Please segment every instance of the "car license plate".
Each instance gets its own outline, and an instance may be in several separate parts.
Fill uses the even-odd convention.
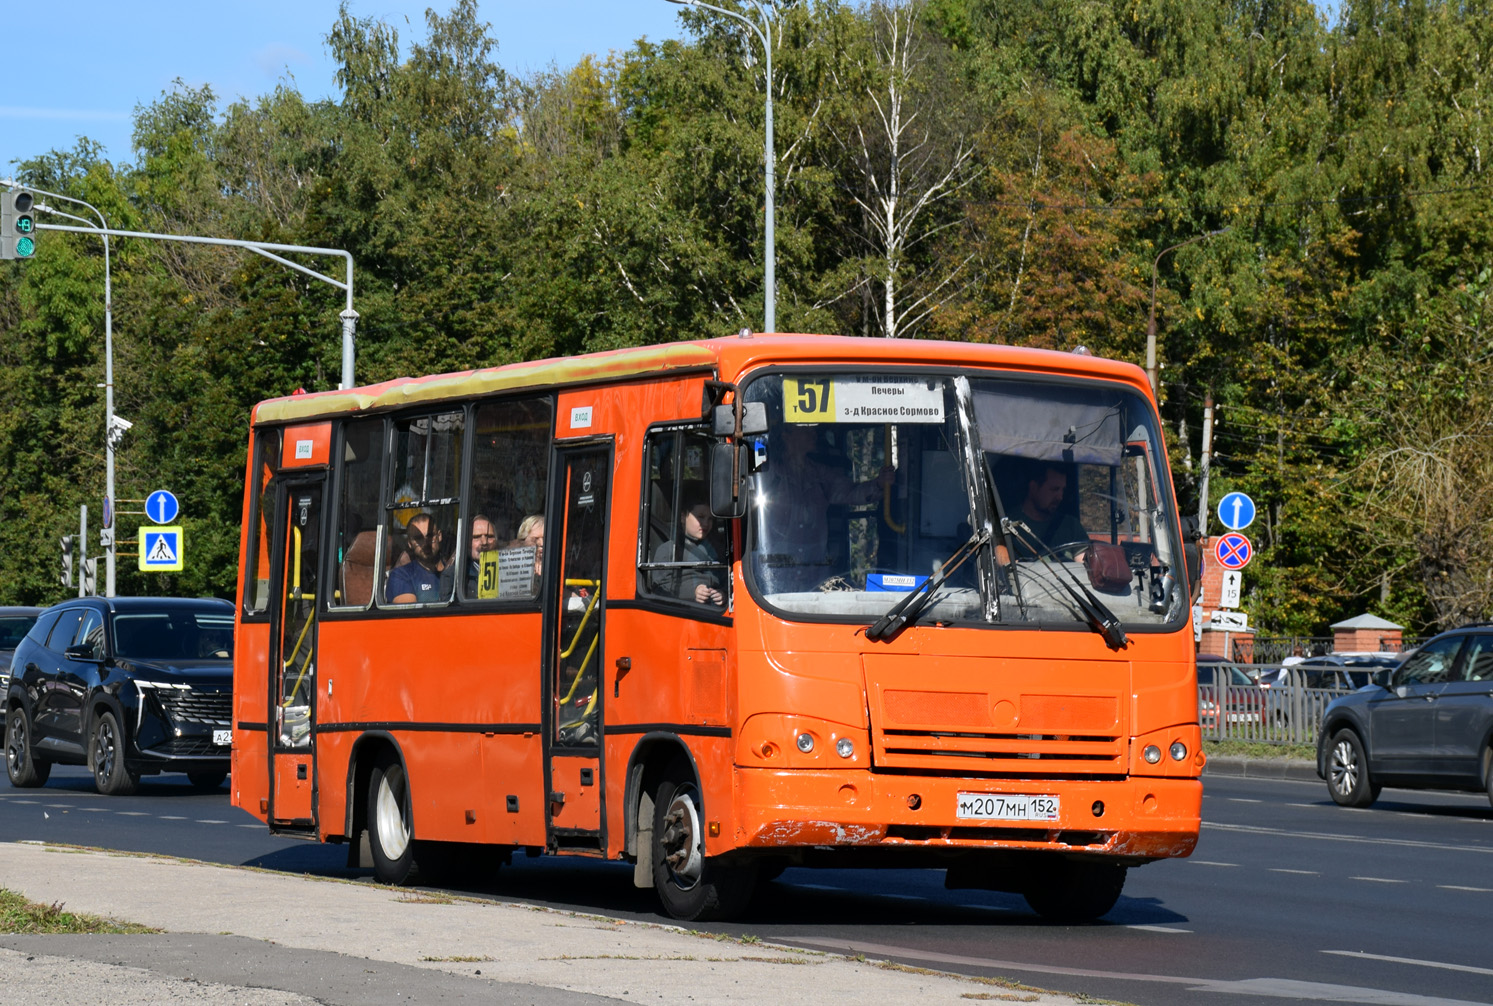
[[[964,819],[1034,821],[1057,821],[1060,814],[1060,800],[1057,796],[958,792],[957,797],[956,818]]]
[[[231,746],[231,730],[223,729],[214,729],[212,741],[215,746]]]

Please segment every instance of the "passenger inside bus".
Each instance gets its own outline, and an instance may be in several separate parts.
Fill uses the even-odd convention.
[[[651,556],[654,563],[685,563],[712,564],[708,566],[661,568],[650,571],[651,586],[655,592],[702,604],[723,606],[725,602],[723,571],[719,552],[709,538],[715,523],[708,502],[697,489],[685,496],[678,533],[675,537],[658,545]]]
[[[406,541],[410,561],[391,569],[385,588],[385,599],[393,604],[429,603],[443,600],[441,572],[444,564],[442,558],[443,536],[430,514],[420,513],[410,518],[406,531]]]
[[[492,521],[484,513],[473,516],[468,554],[464,563],[454,559],[447,563],[441,574],[441,584],[438,593],[440,598],[452,598],[457,574],[460,569],[465,569],[465,597],[477,597],[477,587],[483,553],[495,550],[497,546],[497,535]]]
[[[828,516],[831,505],[868,505],[880,500],[885,487],[892,485],[897,473],[891,466],[883,466],[874,478],[855,484],[834,457],[818,450],[818,424],[784,423],[773,430],[783,441],[768,453],[768,462],[758,482],[758,492],[773,502],[775,514],[774,553],[763,560],[769,572],[770,591],[799,591],[812,589],[830,576],[834,566],[830,557]]]

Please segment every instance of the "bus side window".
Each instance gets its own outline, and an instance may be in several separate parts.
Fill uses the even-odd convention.
[[[715,521],[708,508],[709,460],[713,441],[702,432],[676,429],[655,431],[648,436],[637,590],[639,594],[688,602],[719,611],[729,606],[730,576],[729,536],[724,522]]]
[[[460,463],[465,425],[464,411],[395,419],[392,458],[392,496],[385,504],[387,541],[400,547],[383,578],[382,589],[374,591],[382,605],[442,605],[451,599],[454,581],[450,574],[458,543]]]
[[[366,608],[372,599],[375,583],[382,580],[376,574],[376,547],[381,469],[384,452],[384,422],[381,418],[348,422],[343,428],[337,503],[337,556],[340,566],[332,607]]]
[[[243,608],[245,614],[265,614],[268,604],[270,576],[270,528],[274,514],[272,482],[281,453],[281,431],[277,428],[259,430],[256,439],[256,485],[252,490],[249,540],[246,555],[254,555],[252,567],[245,577],[245,594]]]
[[[457,589],[465,600],[532,599],[537,595],[536,546],[518,540],[526,518],[545,513],[553,422],[553,404],[551,398],[492,400],[479,405],[474,412],[474,441],[470,520],[459,549],[457,568],[466,571]]]

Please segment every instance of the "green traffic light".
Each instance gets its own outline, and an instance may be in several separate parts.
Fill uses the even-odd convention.
[[[30,257],[34,254],[35,248],[34,240],[30,236],[17,239],[14,246],[17,257]]]

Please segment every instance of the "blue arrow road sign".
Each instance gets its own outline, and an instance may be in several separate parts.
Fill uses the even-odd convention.
[[[1253,551],[1251,541],[1241,533],[1229,533],[1220,537],[1215,544],[1215,554],[1218,561],[1225,569],[1236,570],[1244,568],[1252,557]]]
[[[168,524],[175,520],[179,512],[179,502],[172,492],[164,490],[156,490],[148,496],[145,507],[146,517],[157,524]]]
[[[1239,531],[1249,526],[1255,518],[1256,512],[1255,504],[1249,496],[1240,492],[1230,492],[1223,497],[1218,506],[1218,516],[1223,525],[1233,531]]]

